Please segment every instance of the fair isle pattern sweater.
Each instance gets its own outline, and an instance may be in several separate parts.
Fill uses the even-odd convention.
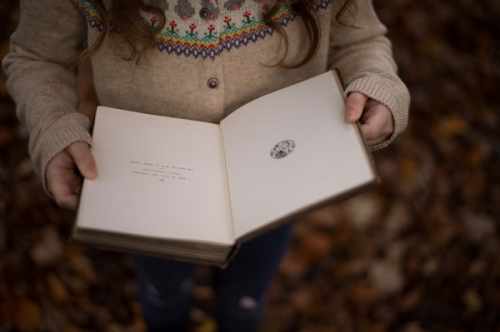
[[[160,42],[159,51],[189,57],[214,59],[222,53],[244,46],[273,34],[273,30],[264,24],[261,14],[271,8],[266,0],[249,0],[248,4],[243,0],[225,0],[223,7],[232,13],[232,17],[226,15],[222,19],[223,25],[218,27],[211,22],[207,25],[199,25],[196,13],[202,18],[206,17],[205,21],[213,21],[220,17],[220,11],[213,0],[200,0],[198,8],[196,2],[193,6],[188,0],[179,0],[172,4],[167,1],[156,1],[155,5],[166,11],[173,7],[174,14],[167,23],[163,31],[156,36]],[[85,15],[90,26],[101,31],[102,24],[98,12],[84,0],[73,0],[81,12]],[[285,26],[296,18],[296,14],[288,6],[282,8],[273,19],[281,25]],[[325,9],[329,6],[330,0],[319,0],[312,5],[313,10]],[[150,22],[151,28],[155,28],[159,20],[155,15],[148,15],[145,20]]]
[[[359,91],[388,106],[394,117],[395,131],[389,140],[371,148],[378,149],[388,145],[406,126],[409,104],[409,93],[397,76],[389,40],[385,37],[386,29],[377,18],[370,0],[357,0],[355,15],[345,15],[341,25],[334,18],[340,7],[337,0],[315,0],[311,6],[318,19],[321,31],[320,46],[314,58],[305,65],[293,70],[273,65],[285,54],[283,38],[264,24],[262,18],[274,0],[149,0],[149,3],[164,10],[167,24],[157,36],[160,46],[149,52],[145,60],[137,64],[133,61],[124,61],[120,56],[120,45],[108,41],[92,59],[96,91],[100,105],[141,112],[211,122],[217,122],[242,105],[261,96],[320,74],[334,67],[340,68],[347,85],[346,93]],[[79,101],[75,86],[76,72],[64,70],[66,62],[79,51],[84,43],[93,44],[101,30],[101,19],[95,9],[84,0],[21,0],[21,21],[11,40],[11,50],[2,63],[8,77],[7,86],[17,105],[18,118],[27,126],[30,133],[29,149],[35,170],[41,175],[45,186],[45,167],[52,157],[74,141],[92,143],[90,134],[91,120],[77,112]],[[289,48],[285,63],[294,63],[303,58],[308,47],[308,37],[302,21],[288,6],[284,6],[273,19],[285,29],[289,42]],[[145,18],[153,28],[159,19],[153,15],[145,14]]]

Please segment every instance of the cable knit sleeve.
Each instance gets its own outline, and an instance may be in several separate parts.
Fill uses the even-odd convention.
[[[397,68],[392,55],[392,46],[390,42],[385,36],[387,29],[378,19],[374,10],[371,0],[356,0],[356,9],[352,9],[341,18],[342,25],[333,18],[330,34],[329,68],[339,68],[346,84],[346,95],[354,91],[360,92],[386,105],[391,111],[393,115],[395,130],[391,137],[382,143],[370,147],[374,150],[385,147],[401,132],[405,129],[407,123],[410,98],[407,88],[397,75]],[[338,6],[333,6],[333,10],[338,10]]]
[[[20,0],[21,15],[19,26],[11,38],[10,52],[3,60],[3,68],[8,77],[6,86],[17,105],[17,115],[21,122],[25,124],[30,134],[29,149],[35,171],[41,176],[45,189],[45,167],[52,157],[73,142],[80,141],[91,143],[90,132],[90,119],[77,111],[79,100],[76,90],[76,78],[75,71],[69,71],[64,68],[67,61],[81,49],[86,38],[87,31],[85,18],[79,12],[75,5],[70,0]]]

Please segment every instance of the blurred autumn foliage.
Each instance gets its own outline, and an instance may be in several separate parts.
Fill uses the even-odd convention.
[[[298,223],[292,245],[270,290],[263,332],[375,332],[394,331],[411,332],[500,331],[500,240],[499,235],[500,197],[500,139],[499,135],[500,85],[500,2],[496,0],[447,0],[438,2],[426,0],[374,0],[380,18],[388,27],[402,79],[408,84],[412,97],[409,128],[391,146],[374,154],[383,183],[375,189],[339,205],[327,207],[310,214]],[[15,108],[5,88],[5,74],[0,75],[0,331],[127,332],[146,331],[135,296],[135,275],[127,255],[84,248],[67,243],[74,214],[59,209],[45,194],[31,167],[27,152],[27,133],[15,118]],[[211,319],[213,294],[207,286],[210,276],[209,269],[200,268],[193,291],[196,307],[193,311],[194,331],[215,331],[215,324]],[[8,52],[8,38],[14,29],[19,16],[17,2],[0,1],[0,59]]]

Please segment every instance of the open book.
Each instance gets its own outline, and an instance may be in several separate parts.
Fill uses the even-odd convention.
[[[122,251],[147,254],[187,261],[225,266],[236,251],[240,243],[322,205],[354,195],[377,182],[377,176],[370,155],[357,125],[347,124],[344,119],[344,100],[338,76],[332,71],[262,97],[238,109],[218,124],[151,115],[103,107],[98,108],[95,119],[92,151],[96,160],[99,176],[96,180],[84,181],[73,236],[75,242]]]

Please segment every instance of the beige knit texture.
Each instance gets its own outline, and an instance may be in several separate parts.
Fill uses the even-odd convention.
[[[409,106],[409,94],[405,86],[397,76],[390,43],[385,36],[386,29],[377,18],[370,0],[357,0],[357,15],[344,17],[344,25],[337,23],[334,17],[339,9],[338,1],[332,1],[328,9],[319,9],[318,17],[322,33],[318,52],[310,62],[300,68],[291,70],[279,67],[271,67],[283,54],[283,39],[276,33],[243,46],[223,52],[213,60],[178,55],[152,50],[138,66],[133,62],[123,61],[109,44],[105,44],[92,60],[96,90],[101,105],[141,112],[212,122],[217,122],[239,107],[256,98],[322,73],[336,66],[340,69],[348,86],[346,92],[359,91],[389,107],[394,117],[395,131],[389,140],[371,148],[376,149],[388,145],[406,126]],[[83,141],[91,144],[90,120],[78,112],[79,99],[75,87],[75,72],[63,69],[67,60],[77,53],[85,42],[92,44],[98,34],[97,30],[88,26],[85,18],[70,0],[21,0],[21,21],[12,37],[10,53],[3,60],[3,68],[8,76],[7,86],[17,105],[18,118],[27,126],[30,133],[29,149],[35,170],[42,178],[45,186],[45,168],[53,156],[75,141]],[[285,27],[290,42],[287,63],[299,60],[303,57],[308,38],[300,18],[296,18]],[[234,23],[242,19],[220,5],[220,14],[217,20],[206,22],[200,20],[196,22],[200,30],[210,23],[223,30],[225,16],[232,18]],[[215,76],[220,83],[218,89],[209,89],[206,81]],[[258,18],[258,3],[247,1],[247,5]],[[194,1],[192,6],[200,6],[199,1]],[[174,0],[166,0],[171,2],[170,7],[174,8]]]

